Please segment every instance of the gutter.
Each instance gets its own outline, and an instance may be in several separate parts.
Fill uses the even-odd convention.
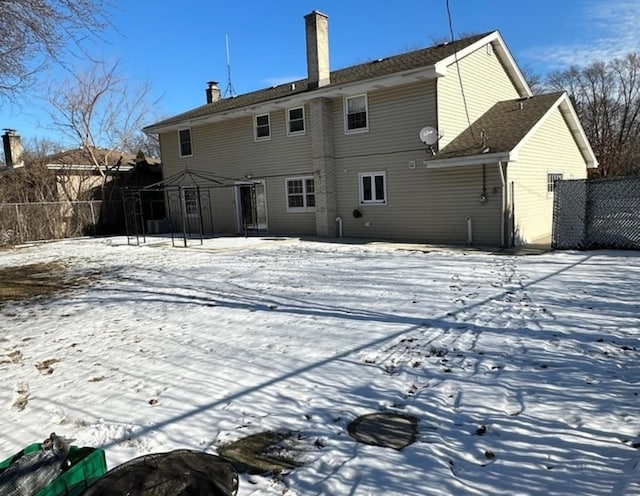
[[[424,160],[423,163],[427,169],[435,169],[474,165],[479,165],[491,163],[495,163],[515,161],[515,158],[511,152],[498,152],[497,153],[477,154],[464,157],[456,157]]]

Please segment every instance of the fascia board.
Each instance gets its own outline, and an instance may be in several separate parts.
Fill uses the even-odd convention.
[[[436,71],[444,76],[447,72],[448,67],[491,42],[493,50],[497,53],[508,73],[512,79],[521,97],[533,96],[533,94],[528,84],[498,31],[494,31],[483,38],[452,55],[442,60],[435,64]]]
[[[155,134],[222,121],[233,118],[297,106],[318,98],[332,98],[352,95],[356,93],[360,93],[397,86],[417,81],[437,78],[443,76],[436,69],[434,65],[400,72],[385,76],[339,85],[333,85],[308,92],[300,93],[225,111],[172,123],[164,126],[149,126],[142,129],[147,134]]]
[[[597,168],[598,162],[575,112],[566,93],[563,93],[558,99],[534,125],[513,149],[513,153],[517,154],[526,143],[534,134],[558,108],[565,119],[580,151],[586,163],[588,168]]]
[[[441,169],[461,166],[478,165],[501,162],[503,163],[515,161],[517,157],[513,154],[509,152],[501,152],[499,153],[474,155],[465,157],[456,157],[441,159],[424,160],[423,164],[425,165],[427,169]]]

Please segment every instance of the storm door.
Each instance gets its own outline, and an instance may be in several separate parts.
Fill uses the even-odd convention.
[[[258,233],[267,233],[267,211],[265,187],[264,182],[257,182],[236,184],[236,212],[237,228],[238,232],[243,234]]]

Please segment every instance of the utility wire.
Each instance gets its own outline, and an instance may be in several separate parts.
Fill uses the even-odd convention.
[[[476,142],[476,138],[473,127],[471,123],[467,102],[465,94],[461,71],[458,58],[457,49],[454,49],[454,57],[457,70],[463,103],[467,121],[472,137],[473,141]],[[455,37],[453,27],[452,18],[449,0],[445,0],[450,34],[452,43],[455,42]]]

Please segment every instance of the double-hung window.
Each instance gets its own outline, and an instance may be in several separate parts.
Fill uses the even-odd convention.
[[[270,118],[269,113],[265,113],[267,114],[256,115],[255,118],[254,136],[256,141],[265,140],[270,139]]]
[[[192,151],[191,130],[189,129],[183,129],[178,131],[179,143],[179,151],[180,157],[187,157],[192,155]]]
[[[348,133],[359,132],[368,130],[368,113],[367,96],[365,94],[345,98],[344,102],[345,116],[345,132]]]
[[[563,174],[561,173],[548,173],[547,176],[547,195],[550,196],[555,192],[556,186],[556,182],[563,179]]]
[[[304,107],[295,107],[287,110],[287,135],[290,136],[296,135],[305,134],[305,130]]]
[[[287,211],[291,212],[302,211],[315,211],[315,190],[314,179],[311,175],[307,177],[303,177],[287,178],[285,181],[286,193]]]
[[[364,173],[359,173],[359,186],[360,204],[386,204],[386,175],[384,171],[380,172]]]

